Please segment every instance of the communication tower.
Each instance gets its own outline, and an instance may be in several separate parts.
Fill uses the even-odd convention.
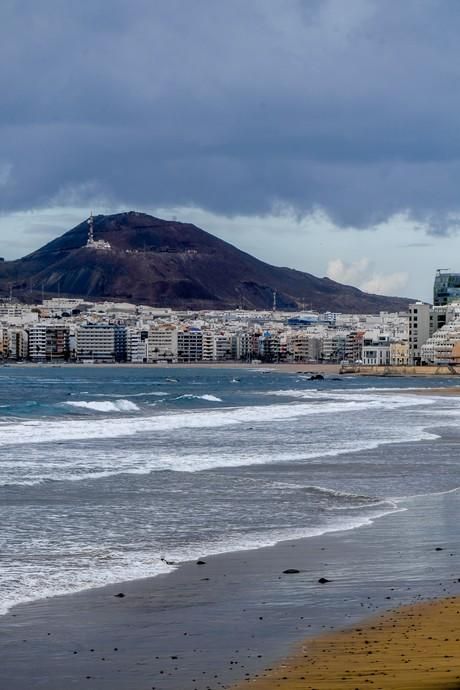
[[[90,246],[94,244],[94,221],[92,212],[92,210],[89,218],[87,222],[89,227],[87,245]]]

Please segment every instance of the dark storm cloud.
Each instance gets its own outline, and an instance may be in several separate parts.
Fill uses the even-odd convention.
[[[3,0],[0,7],[0,198],[2,211],[70,203],[91,204],[98,200],[131,207],[193,205],[224,213],[264,213],[278,204],[288,204],[301,214],[322,207],[341,225],[369,225],[402,210],[431,221],[435,232],[445,232],[449,214],[460,211],[460,135],[458,117],[460,102],[460,4],[455,0],[268,0],[216,2],[212,0],[81,0],[77,4],[55,0]]]

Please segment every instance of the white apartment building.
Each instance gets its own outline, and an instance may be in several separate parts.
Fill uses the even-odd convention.
[[[176,328],[171,326],[166,326],[162,328],[150,328],[148,334],[147,349],[148,351],[147,356],[149,363],[166,362],[176,362],[178,354],[178,332]]]
[[[29,326],[26,328],[28,335],[28,355],[29,359],[36,362],[51,361],[62,361],[68,358],[69,354],[69,330],[68,326],[54,323],[38,323]]]
[[[82,299],[76,298],[67,298],[60,297],[56,298],[44,299],[42,303],[43,308],[55,313],[59,313],[63,311],[70,312],[74,310],[90,307],[92,307],[94,303],[86,302]]]
[[[426,342],[431,335],[430,320],[431,306],[422,302],[418,302],[409,305],[409,365],[420,364],[421,352],[421,348]]]
[[[202,331],[202,357],[203,361],[213,361],[215,357],[214,356],[214,333],[211,331]]]
[[[38,311],[29,305],[27,305],[6,300],[7,301],[0,301],[0,319],[9,323],[16,323],[16,324],[29,322],[38,320]]]
[[[104,323],[89,323],[78,326],[76,333],[76,356],[79,361],[110,362],[115,362],[115,330],[112,325]]]
[[[202,361],[203,357],[203,335],[201,331],[193,330],[189,330],[185,331],[179,331],[177,335],[177,346],[178,360],[179,362],[190,363]]]
[[[342,332],[340,333],[335,331],[329,332],[327,330],[322,339],[321,358],[325,361],[332,361],[334,362],[341,361],[345,358],[346,346],[346,332]]]
[[[249,361],[252,355],[253,348],[252,343],[253,337],[251,333],[247,331],[243,331],[232,335],[232,358],[235,360],[245,361]]]
[[[454,355],[454,348],[456,344],[460,342],[460,319],[456,319],[448,323],[434,333],[421,348],[421,361],[428,364],[441,365],[449,365],[455,363],[457,358]]]
[[[147,346],[148,342],[147,333],[135,328],[128,328],[126,332],[126,357],[127,361],[136,364],[141,364],[147,362]]]
[[[362,347],[362,358],[363,364],[368,365],[389,366],[391,361],[391,344],[388,336],[379,336],[375,334],[365,334]]]
[[[47,329],[45,325],[38,324],[26,330],[28,331],[28,355],[31,360],[37,362],[46,360]]]
[[[320,338],[312,334],[299,331],[288,334],[286,339],[287,357],[290,361],[299,362],[308,362],[317,361],[321,354],[321,350],[322,342]]]
[[[231,359],[232,354],[232,339],[230,334],[218,333],[213,335],[213,361],[222,361]]]
[[[11,328],[8,328],[7,346],[7,350],[5,353],[8,359],[15,361],[21,361],[27,358],[28,354],[28,334],[24,329],[15,327]]]
[[[419,302],[409,305],[409,351],[408,360],[410,365],[420,364],[422,360],[422,348],[431,336],[446,324],[450,319],[454,318],[455,308],[455,304],[438,306],[433,307],[428,304]]]
[[[9,330],[8,325],[0,323],[0,358],[6,359],[8,357],[9,339]]]

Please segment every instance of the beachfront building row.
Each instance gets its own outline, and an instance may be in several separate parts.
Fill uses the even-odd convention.
[[[407,363],[407,344],[375,331],[348,331],[334,327],[321,330],[310,331],[276,328],[267,331],[258,326],[214,329],[206,325],[176,325],[168,323],[157,325],[126,325],[101,321],[72,324],[55,323],[50,320],[22,326],[0,325],[0,359],[12,361],[55,362],[74,361],[84,363],[185,363],[259,360],[265,362],[336,362],[383,364]],[[394,357],[398,348],[397,361]]]
[[[279,329],[263,330],[258,327],[214,330],[206,327],[165,324],[157,326],[130,326],[100,322],[92,322],[70,325],[48,323],[32,323],[24,327],[0,325],[0,358],[11,361],[54,362],[74,361],[82,363],[186,363],[260,360],[264,362],[318,362],[333,363],[398,364],[407,363],[407,344],[375,331],[366,332],[338,330],[312,332]]]
[[[408,314],[355,315],[306,312],[299,313],[271,311],[173,311],[168,308],[156,308],[126,303],[93,303],[57,297],[40,305],[28,305],[0,301],[0,361],[62,362],[67,361],[85,362],[180,363],[240,361],[287,362],[368,363],[383,362],[395,363],[395,347],[398,351],[397,363],[404,363],[404,350],[407,358]]]

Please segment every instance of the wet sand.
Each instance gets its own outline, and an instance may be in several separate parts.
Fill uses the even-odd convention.
[[[367,527],[279,544],[273,547],[202,558],[205,564],[185,563],[170,574],[20,605],[0,618],[0,686],[6,690],[66,690],[86,688],[110,690],[220,690],[262,675],[285,659],[296,646],[332,630],[361,625],[366,616],[383,613],[400,605],[417,603],[431,597],[460,595],[460,556],[456,521],[459,505],[458,493],[408,500],[406,512],[385,516]],[[290,568],[300,572],[288,574],[283,572]],[[321,585],[321,576],[331,581]]]
[[[372,687],[376,690],[452,690],[460,688],[460,597],[454,597],[414,606],[404,607],[371,619],[363,624],[350,630],[328,635],[305,643],[294,657],[289,658],[273,671],[267,671],[263,678],[250,680],[250,684],[239,684],[238,688],[250,687],[254,690],[338,690],[350,688],[356,690]]]

